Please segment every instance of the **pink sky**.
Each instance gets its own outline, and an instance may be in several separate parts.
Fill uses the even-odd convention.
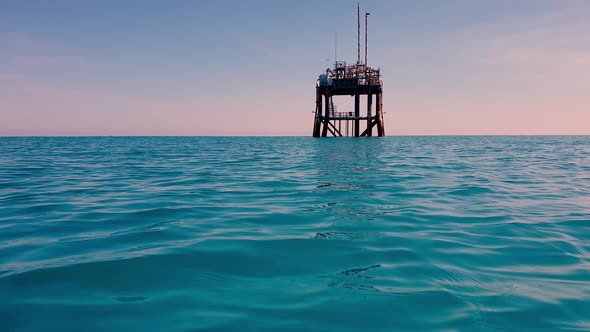
[[[405,40],[398,45],[380,44],[371,48],[371,59],[382,68],[384,83],[384,109],[387,135],[485,135],[590,134],[590,13],[578,10],[573,0],[571,5],[544,13],[449,29],[434,38]],[[0,116],[0,135],[311,135],[314,105],[315,80],[321,69],[320,65],[293,72],[293,79],[252,82],[248,74],[257,70],[256,63],[250,64],[245,80],[234,82],[186,78],[180,83],[155,75],[154,79],[167,83],[148,85],[144,82],[117,84],[125,68],[119,64],[86,55],[73,45],[63,41],[43,38],[29,33],[0,31]],[[259,41],[246,43],[279,63],[293,56],[286,42]],[[318,54],[318,62],[323,63],[322,54]]]

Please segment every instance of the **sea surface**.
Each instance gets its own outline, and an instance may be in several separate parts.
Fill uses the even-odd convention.
[[[407,137],[320,139],[304,137],[140,137],[0,138],[0,331],[485,331],[590,331],[590,136],[519,137]]]

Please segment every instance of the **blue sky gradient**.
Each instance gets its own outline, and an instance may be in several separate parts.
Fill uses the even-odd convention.
[[[338,32],[339,60],[356,61],[356,1],[246,1],[11,1],[0,5],[0,135],[311,135],[315,80],[329,59],[334,62],[334,32]],[[369,65],[381,67],[385,86],[384,109],[389,134],[590,134],[590,96],[590,2],[582,0],[469,1],[465,0],[431,1],[362,1],[362,11],[371,12],[369,28]]]

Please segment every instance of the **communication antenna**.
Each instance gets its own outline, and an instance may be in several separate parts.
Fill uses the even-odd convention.
[[[368,15],[369,17],[370,13],[365,13],[365,67],[369,66],[368,65],[367,56],[367,52],[368,34]]]
[[[335,44],[334,55],[334,59],[335,63],[334,64],[334,68],[336,68],[336,64],[338,60],[337,59],[337,32],[335,32]]]
[[[357,64],[360,64],[360,2],[357,2]]]

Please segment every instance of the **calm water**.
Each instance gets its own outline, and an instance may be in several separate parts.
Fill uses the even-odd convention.
[[[590,137],[389,137],[382,139],[242,138],[143,138],[0,138],[0,331],[189,331],[212,330],[259,331],[519,331],[590,330]]]

